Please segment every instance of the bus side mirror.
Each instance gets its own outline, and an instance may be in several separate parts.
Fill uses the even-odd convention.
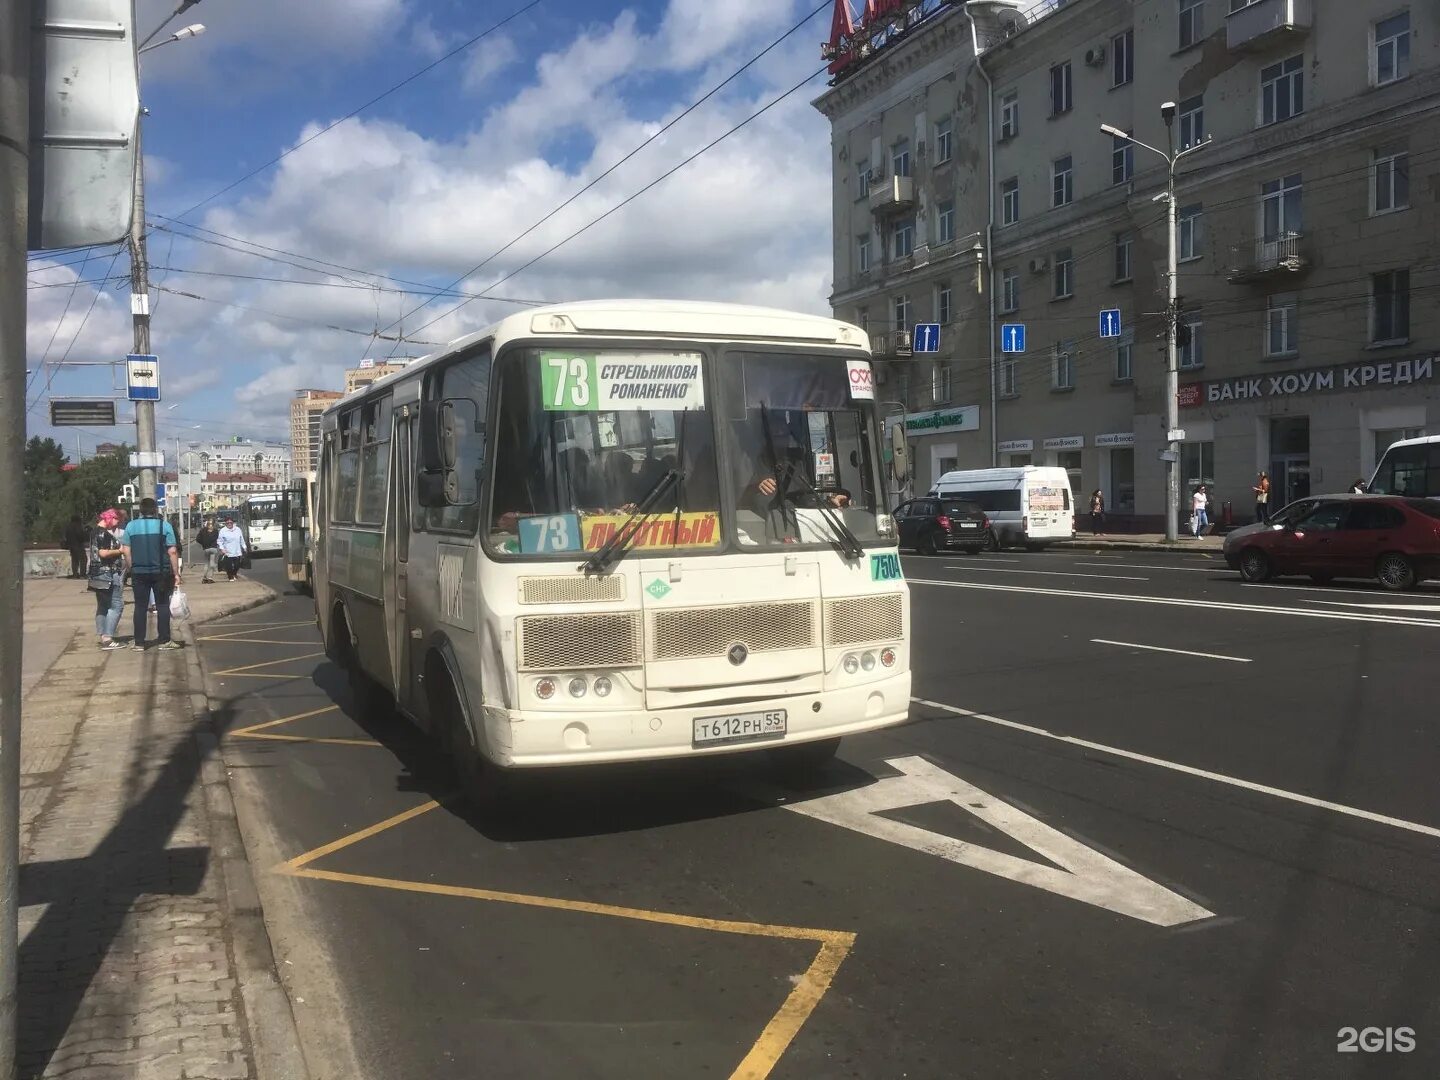
[[[471,432],[480,434],[477,405],[474,401],[462,398],[422,402],[420,414],[420,469],[416,485],[417,502],[426,507],[439,507],[459,505],[463,502],[457,469],[462,435]]]

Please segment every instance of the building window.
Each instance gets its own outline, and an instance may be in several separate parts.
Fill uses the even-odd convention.
[[[856,324],[869,336],[870,320],[868,308],[857,308]]]
[[[1006,269],[1001,272],[1000,304],[1002,312],[1009,313],[1018,310],[1019,302],[1019,277],[1018,272],[1012,269]]]
[[[1410,312],[1410,270],[1398,269],[1372,275],[1372,313],[1371,342],[1376,343],[1402,342],[1410,338],[1409,316]]]
[[[1133,382],[1133,329],[1125,331],[1116,346],[1115,355],[1115,372],[1114,379],[1118,382]]]
[[[1182,207],[1179,211],[1177,224],[1179,259],[1183,261],[1197,259],[1203,256],[1203,212],[1201,204]]]
[[[1002,141],[1017,137],[1019,120],[1018,111],[1018,91],[1011,90],[1000,97],[1000,112],[999,137]]]
[[[858,162],[856,167],[857,173],[857,199],[868,198],[870,186],[870,169],[869,160]]]
[[[997,394],[1002,397],[1013,397],[1018,396],[1017,361],[1012,359],[1002,359],[998,364]]]
[[[1373,76],[1375,85],[1384,85],[1408,77],[1410,66],[1410,17],[1408,10],[1374,24],[1374,69]]]
[[[1073,159],[1069,154],[1052,161],[1052,207],[1060,207],[1070,204],[1073,200]]]
[[[951,323],[953,318],[953,293],[949,284],[942,284],[937,287],[936,302],[936,311],[937,321],[942,325],[947,325]]]
[[[894,322],[894,329],[898,331],[908,331],[911,327],[911,307],[908,295],[902,294],[895,297],[893,302]]]
[[[1180,149],[1186,149],[1200,144],[1205,138],[1205,129],[1203,95],[1197,95],[1179,102],[1179,133]]]
[[[867,233],[858,237],[856,242],[857,260],[857,270],[862,273],[867,272],[871,269],[871,235]]]
[[[1299,236],[1302,225],[1302,174],[1293,174],[1282,178],[1266,182],[1262,187],[1262,229],[1264,242],[1271,243]]]
[[[1112,56],[1112,88],[1132,83],[1134,77],[1134,32],[1133,28],[1111,38]]]
[[[1052,353],[1053,379],[1053,388],[1057,390],[1074,390],[1074,351],[1073,342],[1057,342]]]
[[[913,253],[914,235],[914,219],[908,219],[898,223],[893,230],[892,258],[898,260],[909,256]]]
[[[937,223],[937,239],[939,243],[946,243],[954,240],[954,229],[955,205],[953,201],[947,201],[938,204]]]
[[[938,121],[935,127],[935,164],[943,164],[951,160],[953,153],[953,124],[950,116]]]
[[[1000,183],[1001,198],[1001,215],[1002,225],[1011,225],[1018,222],[1020,215],[1019,192],[1019,185],[1018,178],[1011,178]]]
[[[1133,240],[1130,233],[1119,233],[1114,235],[1114,243],[1113,282],[1129,282],[1132,278],[1132,262]]]
[[[1178,47],[1183,50],[1198,43],[1205,37],[1204,20],[1204,0],[1178,0],[1179,8],[1178,35]]]
[[[1393,146],[1375,150],[1373,154],[1372,213],[1379,214],[1409,208],[1409,171],[1408,150],[1403,146]]]
[[[1053,280],[1053,290],[1052,294],[1054,299],[1064,299],[1072,296],[1074,288],[1074,262],[1072,249],[1067,248],[1056,252],[1054,257]]]
[[[1182,493],[1187,507],[1189,498],[1200,484],[1206,484],[1212,492],[1215,484],[1215,473],[1214,444],[1210,441],[1182,443],[1181,450]],[[1218,509],[1212,505],[1211,510]]]
[[[1261,124],[1268,125],[1287,120],[1304,112],[1304,55],[1297,55],[1261,69]]]
[[[1203,366],[1203,357],[1202,334],[1203,324],[1197,321],[1184,323],[1189,335],[1182,333],[1176,335],[1182,343],[1178,349],[1178,367],[1182,370],[1193,370]]]
[[[1050,68],[1050,87],[1051,115],[1056,116],[1070,111],[1073,106],[1073,90],[1071,62],[1065,61]]]
[[[1128,182],[1133,177],[1134,161],[1134,143],[1129,139],[1112,136],[1112,186]]]
[[[892,159],[892,174],[897,177],[910,177],[911,171],[909,141],[902,139],[893,144],[891,149]]]
[[[951,373],[949,365],[944,363],[936,363],[932,369],[931,399],[934,404],[948,403],[951,399]]]
[[[1293,295],[1277,295],[1267,298],[1265,318],[1265,357],[1270,358],[1290,356],[1298,352],[1297,298]]]

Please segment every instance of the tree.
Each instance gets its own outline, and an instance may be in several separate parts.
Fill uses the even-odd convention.
[[[52,438],[35,436],[28,440],[24,453],[24,523],[27,539],[53,543],[59,538],[35,534],[43,508],[52,501],[65,482],[65,474],[61,471],[68,460],[61,445]]]
[[[98,455],[87,460],[62,475],[61,484],[51,492],[41,507],[30,537],[33,541],[52,544],[58,541],[71,517],[77,514],[85,524],[92,524],[102,509],[116,505],[124,485],[134,478],[128,462],[130,447],[122,446],[112,454]]]

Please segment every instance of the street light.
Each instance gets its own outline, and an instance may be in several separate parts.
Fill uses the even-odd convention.
[[[1167,541],[1178,541],[1178,520],[1180,455],[1178,401],[1178,260],[1177,245],[1178,215],[1175,187],[1176,163],[1185,156],[1209,144],[1209,139],[1178,151],[1174,151],[1173,122],[1177,109],[1175,102],[1161,104],[1161,115],[1166,128],[1168,150],[1163,150],[1135,139],[1128,133],[1110,124],[1100,124],[1100,131],[1158,155],[1167,163],[1167,188],[1160,198],[1167,202],[1168,259],[1167,264],[1167,374],[1166,384],[1167,404],[1167,487],[1165,524]]]
[[[206,29],[205,24],[195,23],[178,30],[162,41],[147,45],[137,50],[137,55],[154,50],[172,42],[194,37],[204,33]]]
[[[202,0],[181,0],[177,8],[139,43],[138,49],[142,50],[171,22],[192,7],[197,5]]]

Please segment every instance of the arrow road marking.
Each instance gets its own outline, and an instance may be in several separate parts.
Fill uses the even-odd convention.
[[[785,804],[785,808],[825,822],[1166,928],[1211,917],[1213,913],[923,759],[913,755],[885,761],[902,775],[879,779],[876,783],[812,800]],[[948,801],[1028,847],[1062,869],[1057,869],[880,816],[883,812]]]

